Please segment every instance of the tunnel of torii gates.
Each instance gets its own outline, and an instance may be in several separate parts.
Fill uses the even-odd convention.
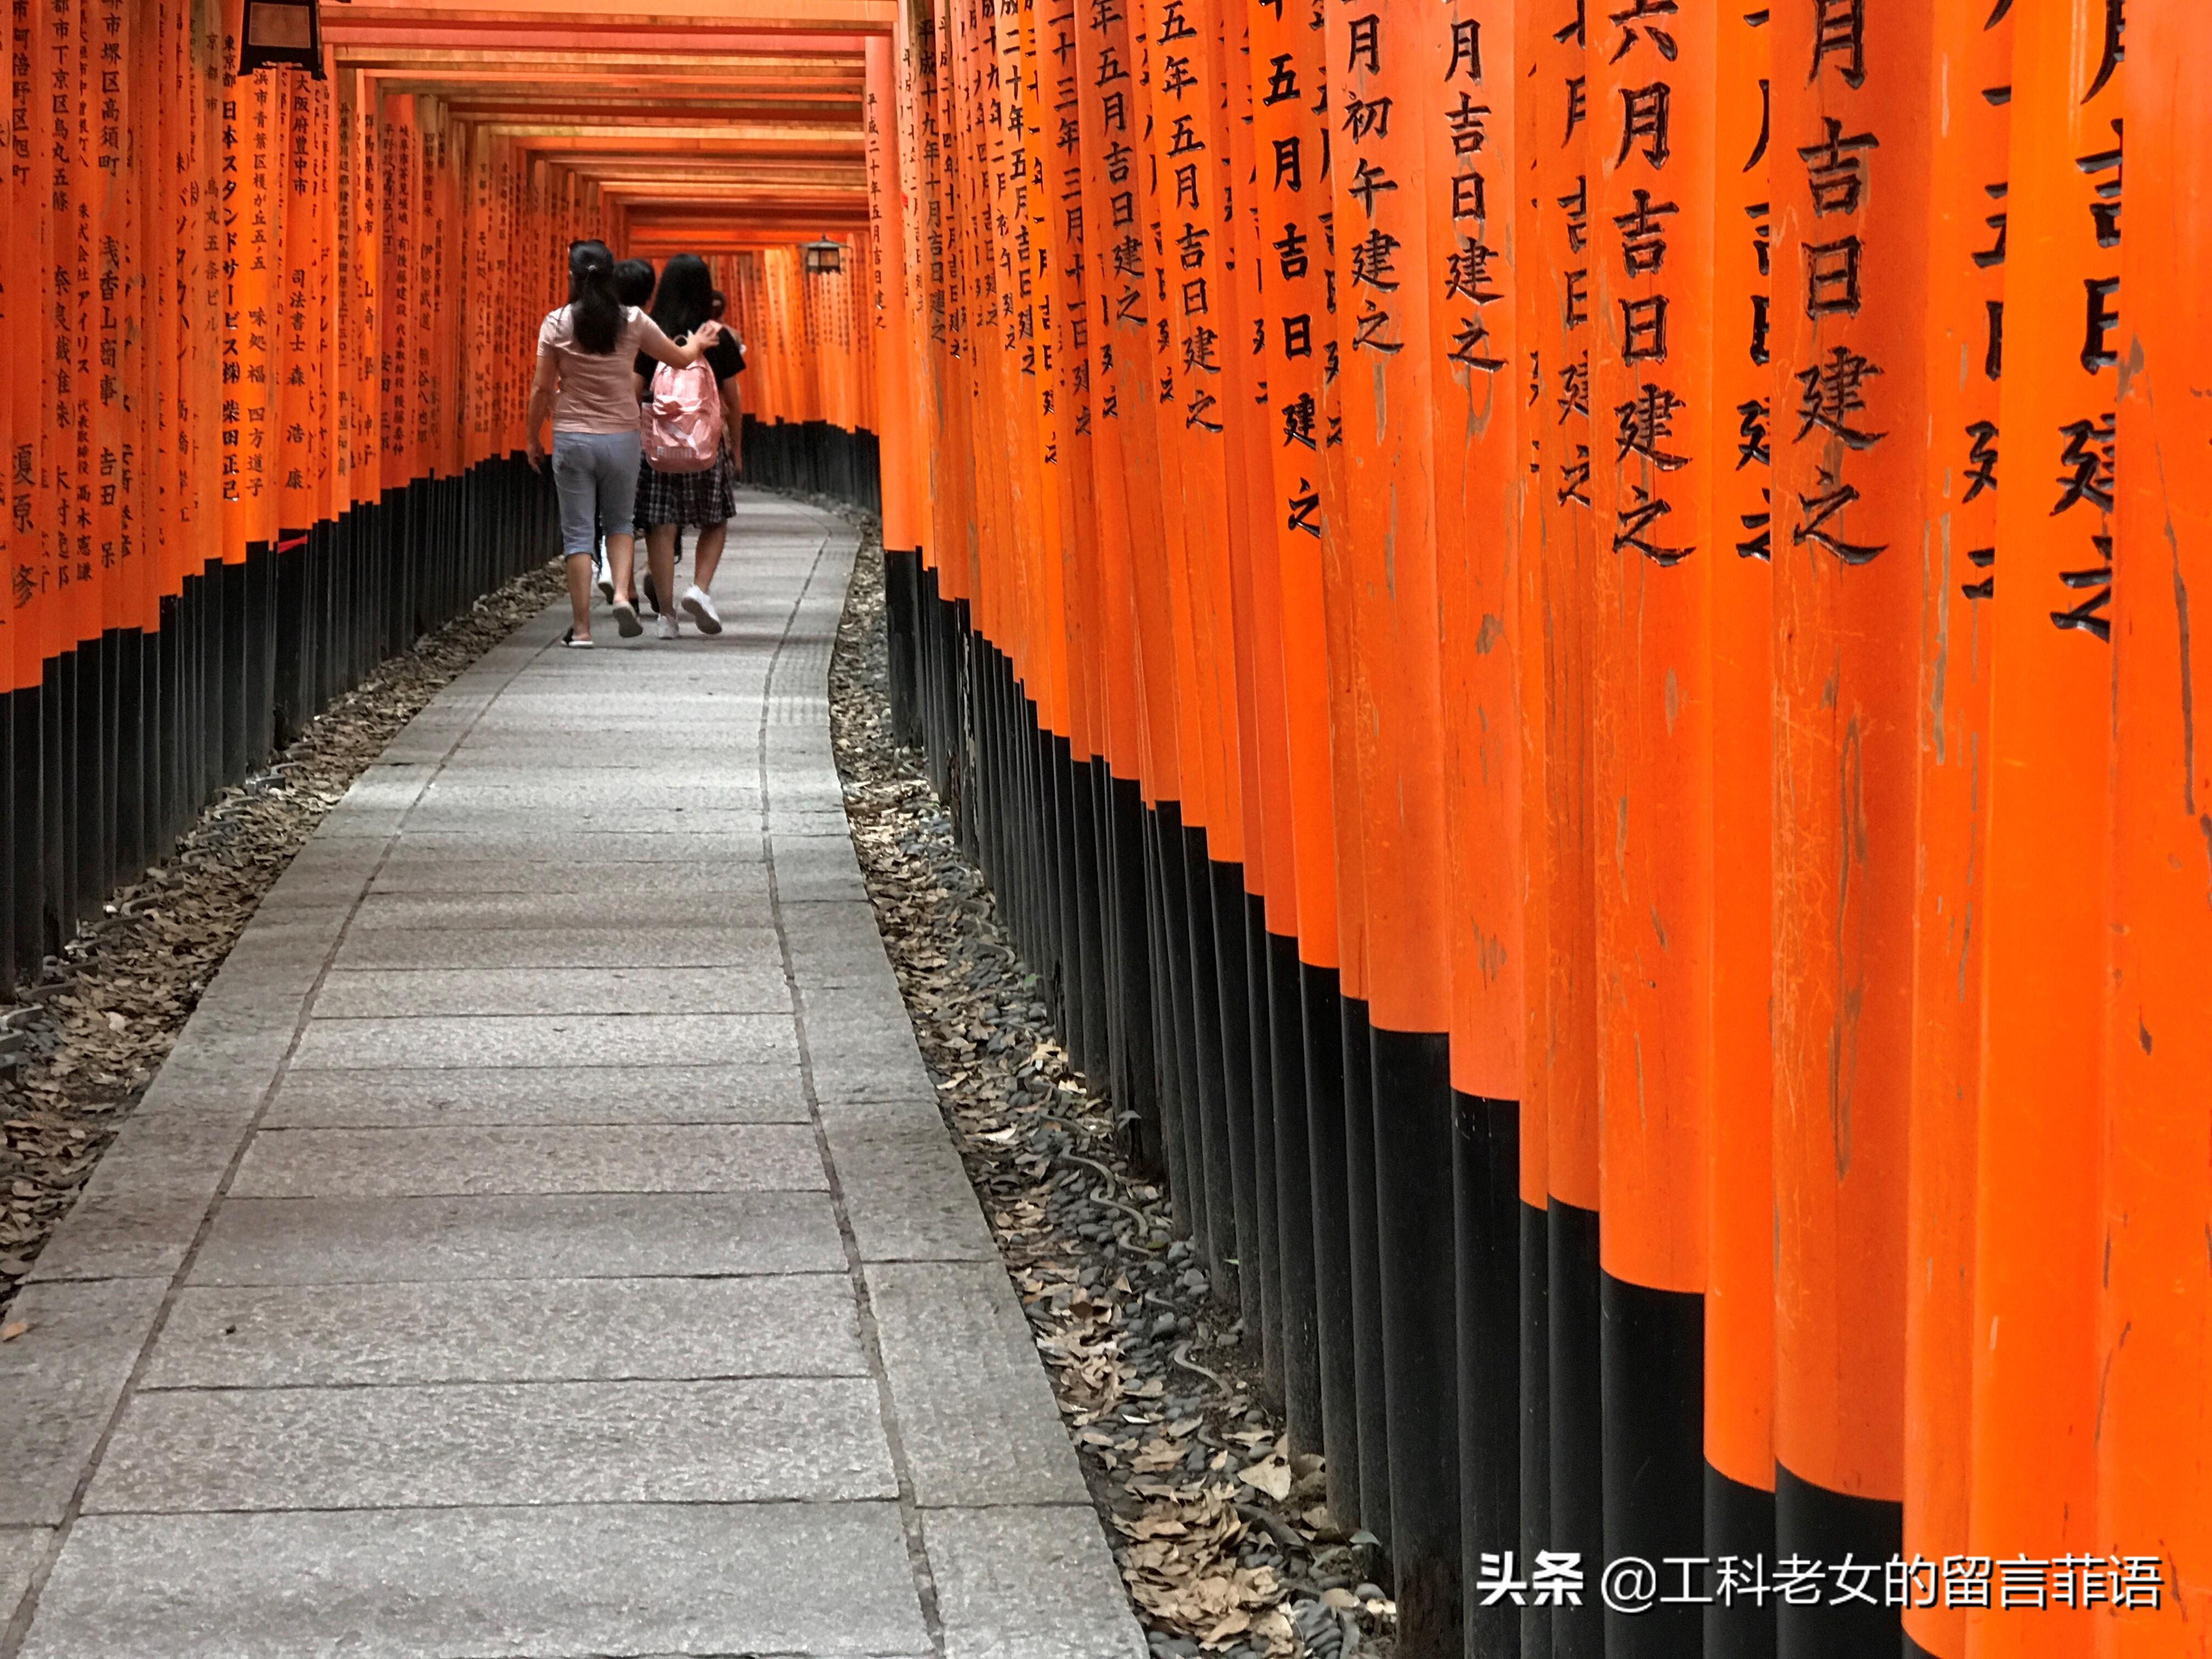
[[[519,454],[536,322],[563,298],[568,240],[709,256],[744,339],[749,472],[881,508],[896,715],[988,871],[1079,1065],[1112,1098],[1259,1349],[1297,1448],[1326,1452],[1330,1512],[1386,1549],[1407,1654],[2187,1655],[2212,1653],[2212,378],[2211,9],[2187,0],[673,0],[633,15],[596,0],[335,0],[321,15],[321,68],[235,71],[240,17],[215,0],[14,0],[5,315],[6,974],[24,975],[198,811],[374,664],[552,549],[548,495]]]

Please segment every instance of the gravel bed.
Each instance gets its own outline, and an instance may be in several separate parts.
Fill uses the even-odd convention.
[[[1326,1512],[1322,1460],[1287,1450],[1279,1417],[1259,1397],[1257,1354],[1240,1325],[1224,1328],[1193,1245],[1174,1236],[1164,1186],[1118,1149],[1112,1103],[1089,1090],[1052,1034],[1036,975],[1018,957],[983,875],[960,850],[915,752],[890,738],[881,568],[874,520],[820,501],[866,530],[832,664],[831,721],[847,807],[874,908],[946,1119],[1021,1298],[1133,1601],[1155,1656],[1388,1656],[1394,1617],[1367,1534],[1345,1538]]]
[[[171,1048],[200,996],[268,890],[327,811],[398,731],[439,690],[526,619],[566,591],[556,561],[509,581],[334,702],[279,757],[217,797],[165,860],[120,890],[0,1012],[0,1306],[3,1310]]]

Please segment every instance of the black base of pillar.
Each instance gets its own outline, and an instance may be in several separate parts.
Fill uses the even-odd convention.
[[[1553,1199],[1549,1210],[1547,1307],[1552,1549],[1579,1553],[1587,1573],[1604,1560],[1601,1328],[1598,1213]],[[1586,1595],[1581,1606],[1555,1606],[1552,1610],[1553,1659],[1604,1659],[1605,1616],[1601,1598]]]
[[[1458,1309],[1461,1555],[1466,1652],[1504,1658],[1520,1649],[1519,1610],[1507,1599],[1486,1608],[1472,1589],[1480,1577],[1482,1554],[1520,1556],[1522,1206],[1518,1201],[1519,1112],[1517,1103],[1453,1093],[1453,1169]]]
[[[1733,1556],[1745,1562],[1776,1559],[1776,1498],[1772,1491],[1741,1483],[1707,1464],[1704,1471],[1705,1540],[1700,1553],[1714,1560]],[[1776,1612],[1769,1599],[1742,1597],[1712,1603],[1703,1609],[1703,1634],[1706,1659],[1775,1659],[1777,1649]]]
[[[1606,1612],[1607,1659],[1698,1659],[1703,1645],[1702,1611],[1683,1597],[1696,1591],[1663,1563],[1703,1553],[1704,1302],[1702,1294],[1656,1290],[1605,1273],[1601,1278],[1606,1559],[1638,1557],[1662,1569],[1661,1602],[1643,1613]]]
[[[1778,1558],[1799,1557],[1822,1563],[1884,1563],[1902,1553],[1902,1506],[1900,1503],[1855,1497],[1814,1485],[1777,1463],[1775,1547]],[[1838,1606],[1825,1599],[1816,1606],[1784,1602],[1777,1608],[1777,1650],[1779,1659],[1856,1659],[1856,1655],[1899,1653],[1903,1639],[1900,1614],[1896,1608],[1854,1601]]]
[[[1462,1635],[1457,1314],[1454,1176],[1456,1134],[1446,1036],[1373,1028],[1370,1039],[1374,1100],[1377,1267],[1380,1285],[1392,1524],[1389,1541],[1398,1615],[1397,1651],[1409,1659],[1460,1659]]]

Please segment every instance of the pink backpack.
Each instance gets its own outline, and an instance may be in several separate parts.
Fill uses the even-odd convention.
[[[717,462],[722,439],[723,419],[714,370],[702,358],[688,368],[676,368],[662,363],[655,368],[642,434],[644,457],[656,471],[677,474],[706,471]]]

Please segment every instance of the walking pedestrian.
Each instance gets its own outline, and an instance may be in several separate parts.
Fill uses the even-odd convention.
[[[626,307],[642,309],[650,306],[657,283],[656,274],[650,260],[632,257],[617,262],[614,268],[614,287],[617,299]],[[603,526],[593,559],[596,583],[604,600],[611,605],[616,592],[608,565],[605,530]],[[660,609],[656,599],[655,611]]]
[[[608,528],[609,558],[617,574],[615,615],[622,634],[631,637],[643,631],[627,592],[641,450],[640,416],[633,362],[641,357],[682,369],[694,365],[720,334],[714,325],[693,328],[684,346],[675,345],[648,314],[622,303],[614,288],[614,259],[604,242],[586,240],[569,250],[570,303],[547,313],[539,331],[536,369],[526,417],[526,448],[532,467],[542,467],[546,453],[539,439],[550,414],[553,428],[553,465],[574,621],[566,642],[590,646],[591,566],[597,521]]]
[[[744,365],[741,346],[711,316],[714,291],[706,261],[695,254],[677,254],[663,266],[653,318],[672,341],[694,341],[710,331],[716,335],[699,367],[685,369],[659,367],[641,352],[634,364],[639,396],[646,398],[644,452],[638,476],[636,517],[645,533],[649,568],[657,593],[672,593],[676,545],[680,527],[697,527],[693,581],[681,596],[680,607],[703,635],[720,634],[723,624],[709,592],[735,504],[738,437],[742,410],[737,378]],[[663,614],[660,636],[673,639],[679,632],[675,617]]]

